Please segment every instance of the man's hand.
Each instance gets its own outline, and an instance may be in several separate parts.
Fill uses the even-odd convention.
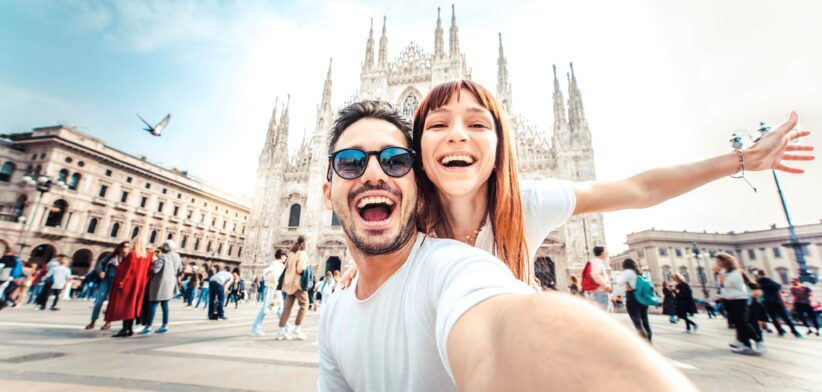
[[[748,148],[743,151],[746,170],[755,171],[772,169],[795,174],[805,173],[803,169],[786,166],[784,161],[808,161],[816,159],[813,154],[796,154],[796,152],[809,152],[814,150],[813,146],[790,144],[798,139],[810,135],[809,131],[795,130],[798,120],[798,115],[792,111],[787,121],[774,131],[768,133]]]

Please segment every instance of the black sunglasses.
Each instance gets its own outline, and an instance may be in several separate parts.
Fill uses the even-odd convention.
[[[404,176],[410,172],[413,167],[415,152],[412,150],[400,147],[388,147],[379,151],[366,151],[359,149],[352,148],[339,150],[329,155],[329,161],[330,165],[327,175],[328,181],[331,181],[332,174],[331,169],[340,177],[347,180],[352,180],[362,176],[367,167],[370,155],[377,156],[380,166],[386,175],[397,178]]]

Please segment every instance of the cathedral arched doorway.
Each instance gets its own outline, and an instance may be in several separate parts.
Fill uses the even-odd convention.
[[[335,256],[332,256],[327,259],[326,263],[325,272],[331,271],[332,273],[335,271],[340,271],[341,269],[341,261],[339,257]]]
[[[34,248],[30,254],[29,262],[33,262],[39,265],[49,261],[55,256],[56,252],[55,247],[49,244],[43,244]]]
[[[555,262],[549,257],[537,257],[535,264],[535,277],[538,278],[543,289],[549,289],[556,290],[556,281]]]
[[[91,262],[93,259],[91,251],[87,249],[81,249],[76,251],[72,257],[71,270],[73,275],[83,275],[87,273],[91,265]]]

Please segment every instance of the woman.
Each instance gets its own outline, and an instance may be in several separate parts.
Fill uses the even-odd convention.
[[[301,332],[301,325],[306,313],[308,305],[308,293],[301,287],[301,279],[303,271],[307,268],[311,268],[305,251],[307,243],[305,237],[301,235],[291,247],[286,257],[287,257],[282,290],[286,295],[284,307],[279,323],[280,330],[274,340],[289,340],[293,339],[304,340],[308,337]],[[296,317],[295,326],[291,333],[287,329],[287,324],[294,301],[298,302],[299,309]]]
[[[580,288],[577,277],[571,274],[570,278],[571,282],[568,287],[569,291],[572,295],[580,295],[582,294]]]
[[[435,86],[420,103],[413,121],[413,149],[416,153],[415,168],[421,195],[418,225],[421,232],[439,237],[455,239],[488,251],[500,258],[518,279],[532,283],[534,257],[546,235],[573,215],[652,206],[712,181],[742,171],[774,169],[796,173],[803,171],[782,165],[782,160],[811,160],[812,156],[785,153],[788,151],[811,151],[813,147],[787,144],[809,132],[791,132],[797,121],[796,113],[777,130],[768,134],[743,152],[731,152],[699,162],[668,168],[650,170],[621,181],[575,183],[553,179],[519,183],[512,137],[499,105],[491,93],[479,84],[468,80],[456,80]],[[352,268],[345,274],[343,286],[348,286],[355,272]]]
[[[727,312],[729,320],[736,328],[736,340],[730,344],[734,353],[749,355],[760,355],[763,341],[757,337],[756,333],[748,321],[750,292],[742,271],[736,259],[727,253],[717,253],[713,271],[719,274],[719,280],[722,287],[720,294]],[[752,347],[752,341],[756,342],[756,347]]]
[[[106,322],[118,321],[122,320],[122,329],[112,337],[128,337],[133,335],[133,329],[134,319],[140,316],[142,310],[143,300],[148,280],[148,274],[152,259],[151,253],[146,249],[145,240],[141,237],[137,237],[133,243],[133,250],[127,254],[117,268],[111,288],[109,302],[105,316]]]
[[[663,309],[662,313],[669,316],[669,322],[673,324],[677,322],[675,317],[676,313],[675,291],[666,281],[663,285]]]
[[[316,310],[319,311],[320,307],[323,300],[327,300],[333,292],[336,287],[336,282],[333,275],[332,271],[327,271],[324,277],[321,282],[317,285],[316,304]]]
[[[235,304],[235,309],[237,309],[240,298],[241,288],[241,282],[240,277],[237,270],[232,271],[232,279],[233,277],[232,283],[230,287],[229,294],[228,298],[226,299],[225,306],[226,306],[233,300]]]
[[[698,325],[689,319],[689,315],[693,315],[697,312],[691,289],[689,285],[685,280],[684,276],[679,273],[676,273],[672,275],[675,282],[676,282],[675,291],[676,315],[680,320],[684,320],[686,324],[686,328],[685,333],[691,333],[691,325],[695,333],[698,328]]]
[[[636,329],[641,336],[651,342],[652,338],[652,334],[648,318],[648,306],[640,303],[635,296],[636,285],[638,278],[641,273],[638,265],[636,261],[630,258],[626,258],[623,262],[623,272],[618,281],[618,285],[625,285],[625,298],[627,311]]]
[[[174,296],[174,292],[177,285],[177,277],[182,273],[183,269],[182,261],[178,253],[174,251],[176,247],[176,243],[172,240],[166,240],[161,247],[161,254],[153,262],[151,268],[151,274],[148,292],[150,304],[147,322],[139,333],[144,335],[152,333],[151,327],[159,304],[163,312],[162,321],[162,326],[155,331],[157,333],[164,333],[168,331],[169,315],[169,310],[168,303]]]
[[[108,299],[117,270],[119,265],[125,257],[129,254],[131,245],[130,241],[124,241],[117,245],[112,253],[98,262],[95,266],[95,271],[98,275],[100,282],[96,292],[95,303],[92,311],[90,323],[85,328],[87,331],[93,329],[98,318],[104,302]],[[109,330],[111,326],[111,321],[106,321],[100,330]]]

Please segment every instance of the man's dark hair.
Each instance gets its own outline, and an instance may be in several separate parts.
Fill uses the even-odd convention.
[[[412,131],[410,122],[401,116],[391,104],[383,101],[369,100],[364,100],[349,105],[339,111],[331,129],[328,141],[328,149],[329,155],[335,151],[337,141],[345,130],[350,126],[361,119],[372,118],[386,121],[397,127],[404,135],[407,143],[406,147],[412,146]]]
[[[602,255],[604,253],[605,249],[603,246],[595,246],[593,249],[594,256],[598,257]]]
[[[286,252],[281,249],[277,249],[275,252],[275,256],[274,254],[275,259],[279,259],[287,254],[286,253]]]

